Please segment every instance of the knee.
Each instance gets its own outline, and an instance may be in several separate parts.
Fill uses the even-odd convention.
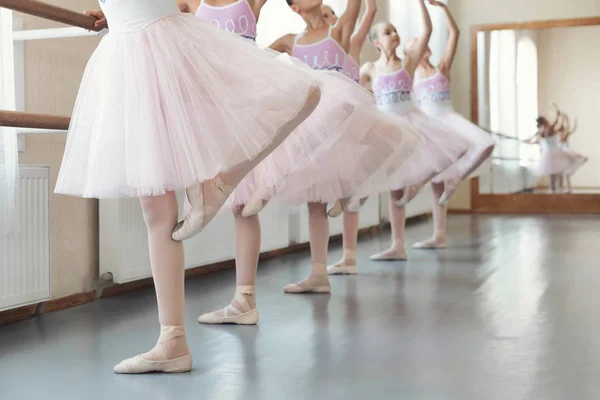
[[[176,199],[162,198],[166,196],[158,196],[154,197],[148,197],[140,199],[144,220],[148,227],[159,227],[163,226],[173,228],[177,221],[178,213],[178,207]]]
[[[318,216],[322,215],[326,216],[327,214],[327,205],[323,203],[308,203],[308,207],[309,215],[312,216]]]

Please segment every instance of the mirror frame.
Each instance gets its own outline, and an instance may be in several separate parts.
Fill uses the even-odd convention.
[[[540,195],[519,193],[509,194],[483,194],[479,192],[479,178],[472,178],[470,184],[471,213],[527,214],[600,214],[600,194],[558,194]],[[479,121],[478,84],[478,68],[477,37],[479,32],[488,32],[498,30],[522,30],[543,29],[567,27],[600,26],[600,16],[594,17],[507,23],[472,25],[470,30],[471,76],[470,82],[471,114],[471,121],[478,126]]]

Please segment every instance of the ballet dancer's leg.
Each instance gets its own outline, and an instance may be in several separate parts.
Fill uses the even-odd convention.
[[[434,231],[432,237],[423,241],[414,244],[412,248],[423,249],[435,249],[446,248],[447,246],[445,234],[447,217],[447,205],[440,205],[440,198],[444,192],[444,183],[432,183],[433,199],[433,209],[432,211],[433,215]]]
[[[304,106],[297,116],[282,126],[279,130],[272,143],[257,155],[254,159],[247,161],[224,173],[212,179],[194,185],[186,190],[187,196],[191,207],[187,216],[175,228],[173,232],[173,239],[179,241],[187,239],[202,231],[214,217],[237,185],[241,182],[243,178],[274,150],[312,113],[319,103],[321,92],[319,88],[314,88],[309,95]]]
[[[343,218],[343,255],[341,260],[337,263],[328,267],[328,275],[347,274],[356,274],[357,272],[356,258],[357,240],[359,225],[359,213],[357,212],[345,211]]]
[[[397,199],[401,199],[405,195],[403,190],[391,191],[390,205],[389,203],[391,228],[393,240],[391,247],[384,251],[371,256],[370,259],[374,261],[389,261],[406,260],[407,258],[405,247],[405,229],[406,211],[404,206],[398,208]]]
[[[186,341],[184,325],[184,253],[182,243],[173,241],[171,237],[172,229],[177,222],[178,204],[174,193],[169,191],[166,195],[142,198],[140,201],[147,230],[151,264],[157,300],[161,330],[157,345],[149,352],[123,361],[113,368],[118,373],[175,372],[185,372],[190,370],[192,365],[192,357]]]
[[[255,291],[256,275],[261,243],[261,230],[259,217],[255,215],[247,218],[241,216],[241,207],[234,210],[235,226],[235,234],[236,292],[230,304],[223,309],[202,315],[198,319],[199,323],[214,324],[230,324],[253,325],[258,322],[259,314],[256,308]]]
[[[319,203],[308,203],[309,217],[309,229],[312,269],[310,276],[305,280],[298,283],[290,284],[283,288],[286,293],[330,293],[330,284],[327,272],[327,257],[329,238],[329,222],[327,214],[327,205]]]

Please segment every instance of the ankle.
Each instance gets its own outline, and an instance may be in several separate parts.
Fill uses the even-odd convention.
[[[317,263],[313,263],[311,273],[311,275],[323,275],[327,276],[327,265],[325,264]]]
[[[231,305],[237,305],[241,302],[239,296],[242,296],[251,310],[256,308],[255,287],[254,285],[238,285],[236,288],[236,292],[232,300]]]
[[[394,240],[391,247],[393,249],[399,250],[403,250],[405,248],[405,244],[404,240],[398,239],[394,239]]]
[[[343,254],[342,260],[344,263],[348,263],[355,264],[356,262],[356,254],[355,250],[351,249],[345,248]]]

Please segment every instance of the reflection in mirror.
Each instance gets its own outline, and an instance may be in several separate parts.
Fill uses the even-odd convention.
[[[594,78],[600,68],[600,47],[594,45],[600,37],[600,26],[588,26],[525,30],[502,30],[479,32],[477,37],[478,101],[479,124],[492,132],[497,142],[490,173],[480,178],[480,193],[520,193],[550,194],[557,193],[600,193],[600,177],[596,173],[600,159],[600,151],[594,131],[597,109],[595,102],[600,89],[600,80]]]

